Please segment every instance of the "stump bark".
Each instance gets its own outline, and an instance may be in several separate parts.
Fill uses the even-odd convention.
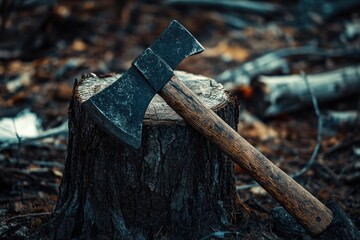
[[[75,87],[69,110],[69,143],[65,169],[57,205],[46,226],[47,238],[56,239],[78,238],[83,239],[162,239],[198,239],[214,231],[225,229],[229,225],[237,207],[233,173],[233,164],[223,153],[183,121],[159,96],[155,96],[148,108],[143,123],[143,143],[139,150],[132,150],[125,147],[104,132],[90,119],[82,108],[81,103],[116,80],[120,75],[109,75],[101,78],[92,74],[83,77]],[[177,76],[194,92],[198,95],[207,107],[211,108],[231,126],[235,128],[238,119],[238,107],[235,99],[228,96],[220,85],[211,79],[182,72],[176,72]]]

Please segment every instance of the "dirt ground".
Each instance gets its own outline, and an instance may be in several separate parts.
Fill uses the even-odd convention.
[[[66,124],[69,101],[71,97],[74,80],[87,73],[103,74],[126,71],[133,59],[146,48],[173,19],[179,20],[207,49],[203,53],[187,59],[181,63],[178,69],[215,78],[226,70],[235,68],[264,54],[283,48],[307,46],[311,45],[326,49],[360,48],[360,28],[350,28],[351,23],[360,25],[360,6],[353,3],[343,6],[334,5],[331,12],[322,9],[324,2],[338,3],[343,1],[289,1],[273,0],[265,2],[279,7],[273,11],[265,11],[266,6],[258,10],[189,4],[177,5],[168,1],[59,1],[54,5],[47,5],[39,1],[30,1],[34,5],[11,4],[16,1],[0,1],[1,27],[0,25],[0,118],[13,118],[26,108],[37,115],[40,129],[47,130]],[[321,139],[317,141],[319,117],[311,105],[291,113],[283,113],[271,118],[259,118],[253,108],[257,100],[251,86],[232,85],[230,92],[239,98],[241,108],[238,132],[288,174],[297,173],[308,164],[317,144],[321,147],[314,162],[297,180],[322,202],[336,195],[340,204],[356,225],[360,227],[360,123],[350,127],[325,127],[321,132]],[[22,129],[4,129],[0,124],[0,132],[10,132],[18,141],[10,141],[0,138],[0,239],[26,239],[48,216],[55,207],[65,161],[67,145],[67,135],[64,131],[46,138],[28,140],[18,137]],[[264,223],[261,239],[285,239],[272,230],[272,226],[266,224],[270,211],[278,204],[258,186],[243,187],[253,181],[239,167],[235,167],[238,195]],[[276,69],[267,75],[282,75],[297,74],[303,71],[308,74],[328,71],[358,64],[360,53],[356,56],[306,56],[288,58],[289,70]],[[352,110],[360,112],[360,88],[357,93],[329,102],[319,104],[319,109],[324,115],[329,110]],[[253,116],[253,120],[244,120],[245,113]],[[257,81],[260,73],[252,77],[251,81]],[[322,115],[320,120],[327,121]]]

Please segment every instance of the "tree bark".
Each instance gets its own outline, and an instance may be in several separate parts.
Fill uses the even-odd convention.
[[[208,141],[187,124],[157,95],[150,104],[143,120],[143,143],[139,150],[128,149],[104,132],[90,119],[82,108],[81,103],[117,79],[120,75],[110,75],[100,78],[92,74],[82,78],[75,88],[69,111],[69,143],[65,171],[61,185],[58,203],[46,226],[42,230],[40,236],[52,239],[68,239],[72,238],[89,239],[198,239],[214,231],[222,230],[230,224],[238,209],[233,173],[233,164],[220,150]],[[198,95],[207,107],[211,108],[231,126],[235,128],[238,118],[238,108],[236,100],[228,96],[220,85],[211,79],[182,72],[176,72],[177,76],[194,92]]]

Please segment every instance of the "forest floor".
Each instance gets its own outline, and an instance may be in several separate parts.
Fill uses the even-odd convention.
[[[277,6],[276,10],[256,9],[237,9],[224,6],[200,6],[193,4],[176,5],[170,1],[105,1],[60,1],[54,6],[41,5],[41,1],[33,1],[36,6],[24,6],[7,1],[0,6],[1,21],[0,32],[0,132],[0,239],[26,239],[48,216],[55,207],[66,156],[67,142],[66,121],[74,80],[87,73],[104,74],[111,72],[123,72],[130,66],[133,59],[146,48],[173,19],[179,20],[207,49],[203,53],[187,59],[181,63],[178,69],[215,78],[228,69],[233,69],[264,54],[279,49],[292,47],[313,46],[326,49],[360,49],[360,6],[355,4],[339,7],[337,1],[331,1],[333,11],[324,11],[319,1],[266,1],[273,6]],[[318,128],[319,117],[311,105],[290,113],[283,113],[270,118],[259,117],[253,107],[258,100],[253,93],[252,85],[246,86],[232,83],[228,90],[239,98],[241,108],[238,132],[288,174],[297,173],[308,164],[316,146],[320,146],[314,162],[296,179],[321,201],[326,202],[331,196],[336,196],[340,204],[356,225],[360,228],[360,131],[359,122],[351,127]],[[359,64],[359,56],[315,56],[309,55],[287,58],[289,64],[287,69],[275,69],[267,73],[259,72],[250,77],[254,83],[260,75],[281,75],[298,74],[303,71],[307,74],[323,72]],[[236,181],[240,198],[261,219],[269,219],[269,212],[278,204],[258,186],[243,187],[253,181],[239,167],[235,167]],[[333,101],[319,104],[319,110],[324,114],[329,110],[352,110],[360,112],[360,88],[355,93]],[[263,234],[263,239],[283,239],[269,228]],[[45,138],[38,130],[50,132],[53,128],[58,132]],[[252,120],[244,120],[244,114],[250,114]],[[323,115],[319,119],[325,121]],[[317,139],[320,131],[321,139]]]

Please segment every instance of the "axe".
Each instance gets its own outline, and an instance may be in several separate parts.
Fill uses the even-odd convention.
[[[226,153],[234,162],[240,166],[289,212],[311,236],[317,236],[323,233],[331,223],[333,218],[333,212],[289,176],[276,166],[242,137],[211,110],[206,108],[197,97],[174,74],[175,67],[185,58],[191,55],[202,52],[204,49],[198,41],[177,21],[172,21],[156,41],[132,62],[132,66],[117,80],[109,86],[84,102],[83,106],[89,115],[104,131],[113,136],[124,144],[133,148],[139,148],[141,143],[143,115],[155,94],[159,94],[167,103],[171,107],[193,127]]]

